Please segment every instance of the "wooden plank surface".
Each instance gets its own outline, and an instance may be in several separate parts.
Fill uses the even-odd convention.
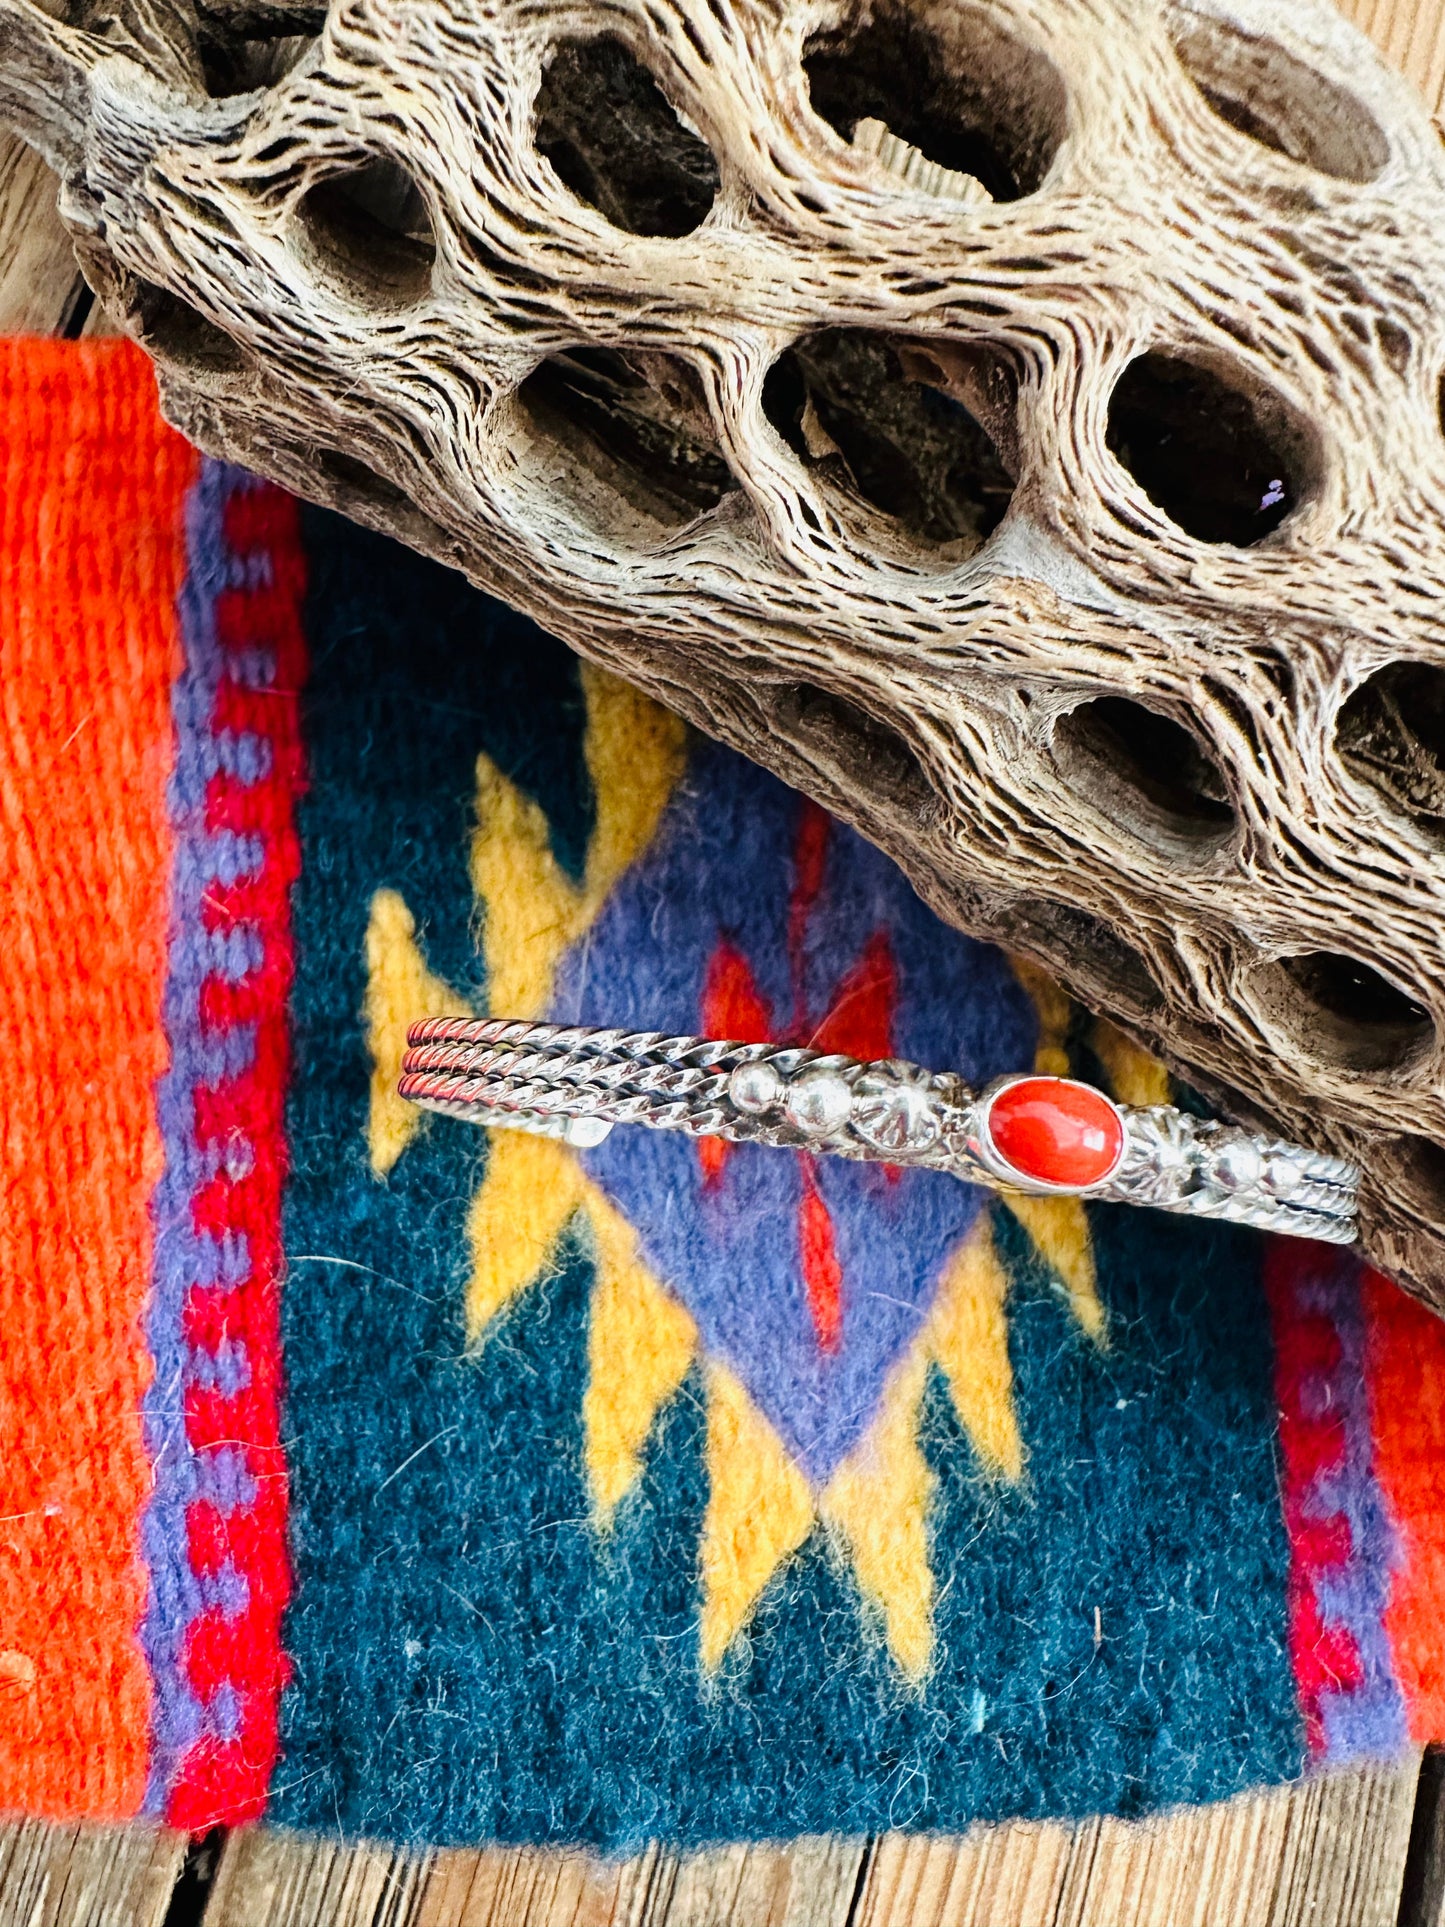
[[[1445,5],[1439,0],[1337,0],[1342,12],[1370,37],[1396,68],[1415,86],[1434,115],[1440,115],[1445,89]]]
[[[0,134],[0,334],[64,334],[80,306],[89,300],[69,239],[56,212],[57,181],[42,159],[15,135]]]
[[[1418,1775],[1413,1763],[1401,1769],[1348,1773],[1135,1823],[1098,1819],[1071,1826],[1040,1824],[974,1829],[961,1840],[887,1835],[873,1849],[849,1927],[1291,1927],[1298,1921],[1321,1927],[1395,1927]]]
[[[655,1848],[634,1859],[613,1862],[575,1853],[499,1849],[417,1855],[264,1831],[236,1834],[226,1845],[204,1927],[643,1927],[1304,1927],[1396,1927],[1418,1772],[1413,1761],[1402,1769],[1351,1772],[1138,1823],[1111,1821],[976,1828],[963,1838],[888,1836],[873,1842],[807,1838],[783,1847],[734,1847],[683,1857]]]
[[[418,1854],[255,1829],[186,1857],[184,1837],[157,1829],[53,1828],[38,1822],[0,1822],[0,1927],[199,1927],[330,1927],[827,1927],[1380,1927],[1445,1927],[1445,1768],[1431,1760],[1417,1782],[1416,1768],[1356,1772],[1133,1824],[1111,1821],[976,1828],[960,1839],[887,1836],[879,1840],[805,1839],[775,1847],[729,1848],[685,1857],[656,1848],[625,1862],[533,1849]],[[55,179],[19,141],[0,136],[0,333],[100,332],[108,325],[99,311],[88,315],[73,255],[55,212]],[[1445,96],[1445,0],[1345,0],[1345,8],[1439,112]]]
[[[205,1927],[418,1927],[618,1927],[840,1927],[847,1927],[868,1850],[862,1841],[815,1837],[773,1847],[732,1847],[683,1856],[655,1847],[629,1860],[606,1860],[577,1852],[491,1849],[414,1855],[260,1830],[231,1837],[205,1917]]]
[[[52,1826],[38,1821],[0,1821],[0,1927],[164,1927],[188,1843],[183,1834],[150,1828]]]

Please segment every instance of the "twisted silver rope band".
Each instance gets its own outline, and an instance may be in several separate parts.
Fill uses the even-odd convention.
[[[425,1108],[472,1122],[539,1132],[585,1147],[599,1143],[617,1123],[941,1171],[998,1189],[1126,1202],[1341,1244],[1355,1241],[1358,1169],[1347,1161],[1170,1108],[1122,1106],[1089,1089],[1085,1102],[1119,1120],[1118,1155],[1104,1177],[1090,1184],[1057,1183],[1032,1175],[1002,1154],[988,1127],[993,1105],[1005,1090],[1022,1083],[1076,1093],[1087,1087],[1031,1074],[999,1079],[977,1094],[959,1077],[895,1060],[867,1063],[797,1047],[507,1020],[434,1019],[412,1026],[398,1092]]]

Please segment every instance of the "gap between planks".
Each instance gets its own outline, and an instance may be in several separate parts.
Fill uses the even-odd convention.
[[[1143,1822],[1094,1821],[977,1827],[960,1839],[891,1835],[872,1842],[828,1837],[678,1855],[656,1847],[626,1861],[531,1848],[416,1853],[259,1829],[237,1832],[226,1841],[208,1897],[180,1883],[185,1837],[162,1831],[47,1827],[33,1821],[0,1826],[0,1927],[1307,1927],[1439,1927],[1442,1897],[1419,1888],[1402,1916],[1400,1898],[1419,1776],[1415,1762],[1333,1775]]]
[[[204,1927],[470,1927],[1303,1927],[1395,1927],[1417,1779],[1415,1766],[1338,1775],[1136,1824],[1115,1821],[978,1827],[960,1839],[887,1836],[875,1842],[805,1839],[786,1847],[732,1847],[680,1858],[657,1850],[622,1863],[534,1851],[447,1853],[417,1859],[271,1834],[237,1837],[226,1856]],[[284,1887],[290,1905],[273,1904]]]
[[[37,1820],[0,1821],[0,1927],[165,1927],[187,1846],[185,1835],[153,1828],[56,1825]]]

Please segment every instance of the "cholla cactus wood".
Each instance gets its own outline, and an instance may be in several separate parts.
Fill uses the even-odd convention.
[[[1171,6],[1135,0],[337,0],[0,0],[0,105],[62,173],[62,209],[90,277],[156,359],[168,412],[193,438],[444,558],[824,801],[890,850],[945,916],[1038,958],[1242,1115],[1362,1160],[1370,1250],[1436,1305],[1445,1304],[1445,541],[1444,537],[1445,157],[1425,112],[1354,31],[1311,0]]]

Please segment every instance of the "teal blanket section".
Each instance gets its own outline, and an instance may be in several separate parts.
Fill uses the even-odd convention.
[[[311,788],[302,805],[284,1335],[295,1585],[285,1636],[294,1667],[269,1818],[282,1825],[423,1843],[584,1842],[601,1848],[898,1828],[956,1830],[977,1819],[1141,1813],[1298,1776],[1304,1743],[1285,1640],[1287,1548],[1276,1489],[1269,1327],[1252,1233],[1118,1208],[1097,1207],[1092,1220],[1111,1342],[1087,1340],[1013,1218],[995,1208],[995,1234],[1014,1272],[1009,1334],[1028,1475],[1013,1489],[982,1477],[939,1379],[925,1394],[923,1444],[939,1485],[931,1523],[938,1658],[921,1689],[902,1679],[860,1608],[853,1577],[819,1532],[782,1571],[715,1679],[698,1668],[698,1548],[706,1500],[704,1385],[695,1369],[654,1429],[642,1477],[604,1538],[590,1524],[581,1434],[591,1267],[581,1242],[565,1239],[552,1275],[522,1295],[477,1351],[463,1333],[467,1211],[487,1158],[483,1133],[436,1118],[380,1182],[368,1168],[364,940],[372,892],[387,885],[406,897],[431,967],[459,989],[481,988],[467,853],[480,751],[545,808],[559,860],[578,873],[592,817],[578,678],[561,645],[449,574],[317,510],[305,512],[312,670],[305,710]]]

